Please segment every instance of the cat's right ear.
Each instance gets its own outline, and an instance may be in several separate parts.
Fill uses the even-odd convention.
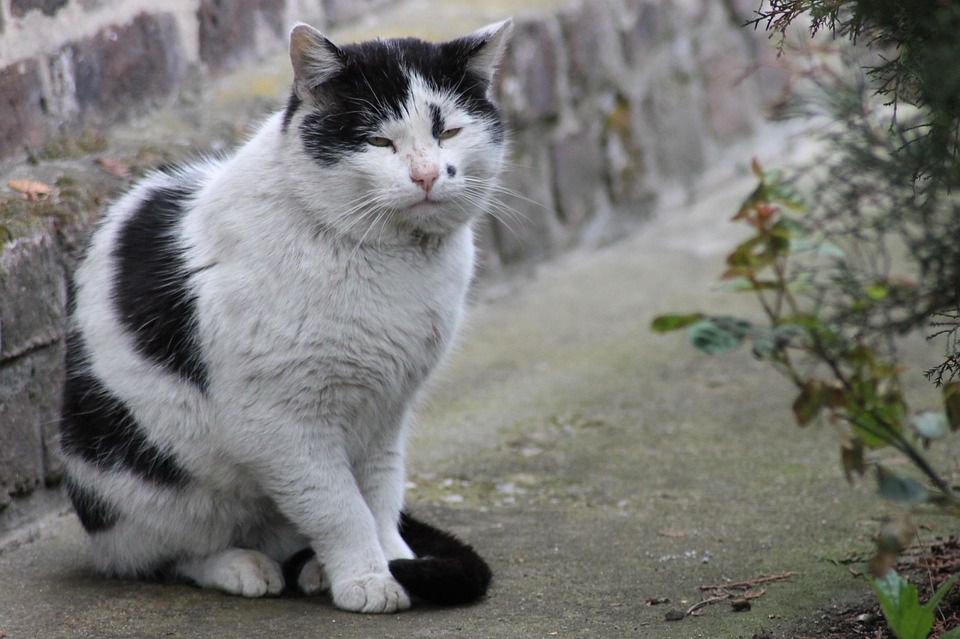
[[[345,66],[345,55],[343,51],[313,27],[303,23],[293,26],[290,37],[290,56],[294,74],[294,88],[301,100],[312,101],[316,89],[343,70]]]

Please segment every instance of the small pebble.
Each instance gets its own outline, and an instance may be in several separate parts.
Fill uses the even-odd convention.
[[[685,615],[684,611],[678,610],[669,610],[665,615],[666,621],[679,621],[684,619]]]

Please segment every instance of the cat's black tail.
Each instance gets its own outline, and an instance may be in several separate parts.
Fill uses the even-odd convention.
[[[449,606],[473,603],[484,597],[492,579],[492,572],[487,564],[472,547],[462,542],[452,535],[415,519],[403,512],[400,523],[400,534],[417,558],[392,560],[389,565],[392,575],[413,597],[428,603]]]

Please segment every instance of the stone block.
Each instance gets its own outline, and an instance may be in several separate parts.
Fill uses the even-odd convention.
[[[722,39],[705,48],[701,55],[701,72],[704,79],[704,97],[710,127],[716,138],[722,142],[728,142],[750,134],[754,129],[755,123],[763,118],[761,105],[752,74],[753,70],[744,41],[732,33],[726,31]]]
[[[622,74],[623,56],[618,32],[608,3],[585,3],[566,9],[559,17],[569,64],[569,86],[571,96],[576,103],[606,87],[615,86]]]
[[[566,242],[567,235],[558,221],[554,196],[547,132],[543,127],[529,127],[516,135],[508,168],[503,178],[503,188],[498,199],[492,227],[498,253],[503,264],[516,263],[547,255],[556,247]]]
[[[18,358],[29,352],[56,342],[62,338],[65,311],[66,281],[56,244],[50,235],[41,234],[30,238],[22,238],[3,246],[0,255],[0,362]]]
[[[55,408],[48,384],[50,380],[49,362],[43,362],[45,353],[37,352],[0,364],[0,508],[10,502],[11,495],[26,494],[44,485],[45,469],[43,429],[44,420],[56,422]]]
[[[561,109],[561,90],[560,83],[561,61],[559,28],[550,16],[526,21],[518,25],[512,40],[511,52],[506,61],[502,86],[503,101],[511,121],[521,126],[558,117]]]
[[[648,60],[661,45],[670,40],[672,31],[669,20],[665,13],[664,3],[654,0],[626,0],[621,10],[620,23],[620,38],[624,57],[628,67],[643,68]]]
[[[63,7],[68,4],[68,0],[11,0],[10,9],[11,15],[17,18],[21,18],[31,11],[36,10],[40,11],[47,16],[54,16]]]
[[[389,3],[391,0],[323,0],[324,15],[328,25],[335,25],[359,18],[369,14],[375,9]]]
[[[27,147],[40,146],[46,139],[48,127],[44,116],[47,109],[39,67],[36,61],[30,60],[8,66],[0,71],[0,131],[0,158],[12,156]]]
[[[494,227],[494,220],[489,214],[474,224],[474,232],[476,251],[476,279],[483,280],[492,279],[502,272],[502,263],[498,250]]]
[[[655,172],[651,165],[652,159],[648,143],[643,134],[645,132],[636,128],[641,118],[635,117],[634,112],[639,106],[639,101],[632,101],[624,95],[618,94],[612,98],[612,102],[605,113],[604,134],[604,158],[606,165],[604,172],[609,182],[609,192],[614,204],[629,208],[638,203],[648,201],[656,185],[651,185],[650,177]]]
[[[257,44],[267,40],[274,40],[279,43],[287,27],[283,22],[285,0],[201,0],[197,13],[199,24],[199,41],[200,59],[211,70],[217,72],[233,68],[242,60],[258,50]]]
[[[184,77],[186,68],[176,21],[172,15],[141,13],[129,24],[104,28],[96,36],[73,43],[50,62],[65,65],[63,72],[76,89],[76,105],[84,122],[111,122],[143,109],[151,101],[169,95]]]
[[[554,141],[551,146],[551,159],[558,212],[565,226],[575,232],[580,230],[594,214],[598,200],[605,191],[604,160],[601,147],[601,133],[593,126],[587,125]]]
[[[692,77],[669,68],[663,68],[659,76],[651,80],[650,86],[634,119],[636,129],[644,129],[653,146],[653,158],[658,178],[676,183],[692,184],[704,168],[707,136],[702,92]]]

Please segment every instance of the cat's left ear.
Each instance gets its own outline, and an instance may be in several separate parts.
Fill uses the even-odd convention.
[[[497,68],[501,61],[513,30],[513,20],[509,18],[503,21],[489,25],[460,40],[471,45],[467,53],[468,57],[467,68],[485,80],[488,87],[492,85]]]
[[[345,67],[346,57],[343,51],[313,27],[300,23],[293,27],[290,36],[290,56],[294,74],[294,87],[299,97],[304,100],[310,100],[317,88],[342,71]]]

